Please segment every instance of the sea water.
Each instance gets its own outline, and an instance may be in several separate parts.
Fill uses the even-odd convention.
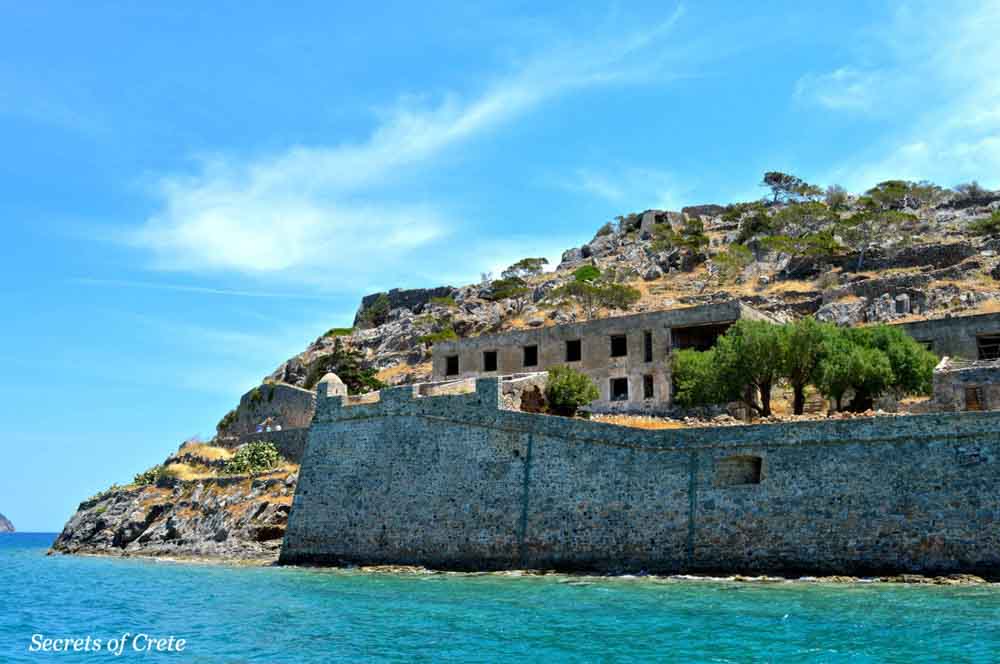
[[[0,661],[101,662],[123,660],[194,662],[567,662],[1000,662],[1000,586],[941,587],[875,584],[743,583],[722,581],[546,576],[369,573],[360,571],[192,564],[146,560],[44,555],[54,535],[0,535]],[[31,650],[46,639],[82,639],[91,638],[89,651],[49,653]],[[173,637],[171,651],[146,650]],[[120,656],[106,646],[121,639]]]

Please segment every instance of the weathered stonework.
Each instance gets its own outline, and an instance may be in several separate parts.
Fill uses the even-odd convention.
[[[995,313],[961,316],[953,316],[899,324],[909,335],[927,345],[929,349],[941,356],[950,356],[971,360],[995,358],[984,357],[980,346],[988,347],[982,343],[990,337],[1000,337],[1000,314]]]
[[[741,318],[766,319],[765,315],[736,301],[595,320],[435,343],[433,350],[433,375],[436,380],[482,376],[497,376],[527,371],[542,371],[556,365],[569,365],[593,378],[601,397],[589,406],[596,412],[662,412],[669,409],[672,395],[670,357],[672,349],[687,347],[708,347],[729,325]],[[614,355],[613,337],[624,337],[624,355]],[[615,393],[615,380],[623,380],[627,386],[627,397]],[[536,347],[536,361],[532,364],[526,363],[526,347]],[[577,342],[579,355],[570,360],[568,342]],[[486,353],[493,353],[495,364],[486,365]]]
[[[1000,575],[1000,493],[1000,412],[959,413],[684,430],[646,431],[581,420],[503,410],[501,380],[483,378],[467,393],[423,397],[416,387],[384,389],[377,399],[319,398],[281,555],[283,563],[394,563],[457,569],[547,568],[602,571],[827,573],[831,574],[971,572],[993,577]]]
[[[1000,360],[970,361],[956,360],[945,357],[935,369],[933,379],[933,398],[927,405],[926,410],[947,411],[994,410],[1000,409]]]

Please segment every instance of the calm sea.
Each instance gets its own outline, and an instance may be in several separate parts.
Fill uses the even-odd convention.
[[[693,662],[1000,662],[1000,588],[851,585],[823,586],[800,583],[748,584],[725,582],[476,575],[395,575],[326,570],[233,567],[44,555],[54,535],[0,535],[0,661],[101,662],[119,659],[188,662],[494,662],[595,662],[668,661]],[[134,652],[131,636],[120,658],[108,652],[43,654],[29,652],[34,634],[50,638],[118,639],[124,632],[187,640],[182,652],[151,654]]]

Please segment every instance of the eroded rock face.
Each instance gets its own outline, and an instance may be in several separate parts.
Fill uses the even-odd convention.
[[[141,487],[129,487],[114,489],[82,503],[52,546],[54,552],[117,555],[133,555],[265,561],[276,560],[280,548],[298,475],[279,472],[255,478],[234,477],[189,481],[176,481]]]
[[[0,533],[7,532],[15,532],[14,525],[2,514],[0,514]]]

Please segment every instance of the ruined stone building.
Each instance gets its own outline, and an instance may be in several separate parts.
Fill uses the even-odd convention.
[[[944,357],[954,357],[970,360],[985,360],[1000,359],[1000,313],[986,313],[962,316],[951,316],[899,324],[908,334],[939,356]]]
[[[433,375],[435,380],[513,374],[546,370],[555,365],[569,365],[588,375],[598,387],[600,398],[591,404],[593,410],[607,412],[657,412],[670,408],[672,396],[670,357],[673,350],[688,348],[707,350],[736,321],[742,318],[768,320],[765,315],[737,301],[646,313],[435,343],[433,358]]]

